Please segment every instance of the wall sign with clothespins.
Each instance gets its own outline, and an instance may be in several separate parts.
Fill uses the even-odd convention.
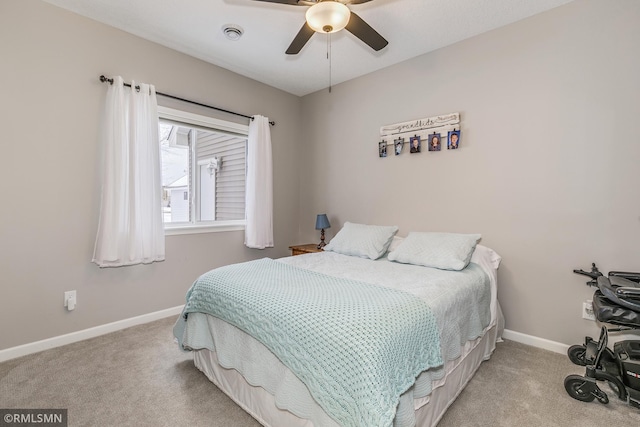
[[[419,153],[424,151],[431,152],[442,151],[446,143],[447,150],[458,149],[460,146],[461,137],[460,122],[460,114],[456,112],[443,115],[384,126],[380,128],[380,140],[378,143],[378,149],[379,157],[387,157],[387,146],[391,145],[396,156],[407,150],[403,150],[404,144],[408,138],[409,146],[409,153]]]

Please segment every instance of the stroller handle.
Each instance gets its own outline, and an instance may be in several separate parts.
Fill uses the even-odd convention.
[[[602,276],[602,273],[594,273],[585,271],[581,269],[580,270],[574,269],[573,271],[574,273],[583,275],[593,278],[591,279],[596,279],[601,276]]]
[[[576,269],[573,270],[574,273],[586,276],[591,278],[593,280],[586,282],[587,285],[592,286],[597,286],[597,278],[604,275],[598,270],[598,269],[595,263],[592,263],[592,265],[591,272],[588,272],[581,269],[580,270]]]

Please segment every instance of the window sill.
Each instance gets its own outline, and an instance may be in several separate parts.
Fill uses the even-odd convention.
[[[232,231],[241,231],[245,229],[245,220],[238,220],[236,221],[221,221],[209,224],[177,224],[165,225],[165,235],[199,234],[200,233],[225,232]]]

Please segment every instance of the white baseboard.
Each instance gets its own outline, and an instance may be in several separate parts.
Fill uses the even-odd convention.
[[[102,325],[95,327],[55,337],[2,350],[0,350],[0,362],[35,353],[45,350],[103,335],[130,327],[150,322],[172,316],[176,316],[180,314],[184,306],[175,307]],[[503,333],[503,338],[509,340],[555,352],[565,354],[569,346],[564,344],[533,336],[505,329]]]
[[[566,354],[569,346],[561,343],[537,337],[505,329],[502,336],[505,339],[536,347],[562,354]]]
[[[180,314],[184,306],[183,305],[130,318],[71,333],[2,350],[0,350],[0,362],[35,353],[45,350],[92,338],[134,326],[150,322],[172,316],[176,316]]]

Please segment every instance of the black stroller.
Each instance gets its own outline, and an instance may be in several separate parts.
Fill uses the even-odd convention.
[[[640,273],[618,272],[612,270],[606,278],[593,263],[591,272],[574,269],[575,273],[585,275],[592,279],[586,284],[598,287],[593,296],[593,310],[597,321],[616,326],[611,328],[602,326],[598,341],[586,336],[584,344],[571,346],[568,351],[569,358],[575,364],[586,367],[586,375],[568,375],[564,381],[565,389],[572,398],[589,403],[595,399],[604,404],[609,402],[607,394],[598,387],[597,381],[606,381],[613,393],[620,399],[635,407],[640,409],[640,340],[616,341],[612,351],[608,346],[608,333],[640,329]]]

